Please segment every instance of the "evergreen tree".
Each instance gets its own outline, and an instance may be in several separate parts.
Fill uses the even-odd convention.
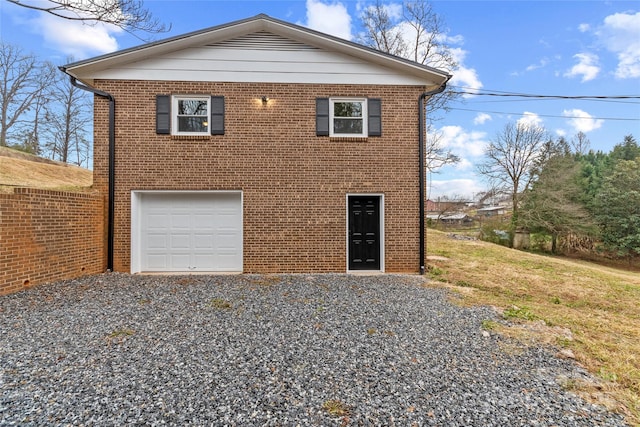
[[[549,141],[545,143],[540,156],[537,160],[535,180],[532,184],[531,189],[525,193],[520,219],[520,224],[535,233],[550,236],[552,241],[552,252],[556,254],[559,239],[570,234],[592,236],[595,232],[594,223],[582,200],[583,189],[580,184],[581,172],[581,165],[576,156],[571,154],[569,144],[564,138],[560,138],[557,142]]]
[[[612,251],[622,257],[628,257],[630,261],[634,256],[640,255],[640,156],[633,160],[619,160],[610,175],[604,178],[602,186],[595,199],[594,205],[597,219],[601,229],[601,237],[605,248]]]

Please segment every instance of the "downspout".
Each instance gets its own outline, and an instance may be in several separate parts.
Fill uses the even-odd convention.
[[[71,84],[79,89],[87,91],[106,99],[109,101],[109,152],[108,175],[108,217],[107,221],[108,225],[107,248],[107,271],[113,271],[114,245],[115,184],[115,99],[111,94],[79,83],[76,78],[68,73],[64,67],[59,67],[59,69],[70,77]]]
[[[425,253],[425,243],[426,239],[425,226],[425,181],[426,177],[425,172],[425,112],[424,110],[426,98],[442,92],[446,89],[446,85],[450,77],[439,87],[433,90],[424,92],[420,95],[418,102],[419,126],[419,191],[420,195],[419,206],[419,235],[420,247],[419,252],[420,268],[419,270],[421,275],[424,275],[426,270]]]

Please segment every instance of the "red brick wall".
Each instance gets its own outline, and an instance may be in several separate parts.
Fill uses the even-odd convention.
[[[40,283],[73,278],[83,275],[101,273],[105,268],[104,231],[104,199],[102,195],[19,188],[12,194],[0,194],[0,295],[15,292]]]
[[[95,86],[112,94],[116,100],[116,197],[114,270],[127,272],[130,268],[130,203],[132,190],[242,190],[244,197],[244,272],[342,272],[346,270],[346,193],[382,193],[385,198],[385,264],[387,272],[415,272],[419,269],[418,168],[418,122],[417,101],[424,88],[364,85],[332,85],[177,82],[97,81]],[[226,132],[223,136],[181,138],[155,134],[155,98],[157,94],[205,94],[225,96]],[[382,99],[383,136],[357,140],[333,139],[315,136],[315,98],[333,96],[373,97]],[[96,97],[95,132],[94,185],[107,192],[108,101]],[[259,101],[263,95],[271,99],[266,107]]]

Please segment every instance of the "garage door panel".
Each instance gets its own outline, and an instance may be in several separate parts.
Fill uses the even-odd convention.
[[[207,213],[194,213],[193,218],[194,226],[203,229],[212,229],[216,222],[216,218],[213,212]]]
[[[230,253],[228,254],[218,254],[216,258],[216,264],[220,271],[235,271],[235,265],[236,253]]]
[[[168,265],[168,257],[163,254],[158,254],[148,253],[146,259],[147,257],[148,268],[151,270],[165,270]]]
[[[188,253],[181,254],[179,253],[172,253],[169,258],[170,260],[169,271],[189,271],[191,266],[191,255]]]
[[[191,246],[191,235],[184,233],[171,233],[171,246],[167,249],[174,250],[189,250]]]
[[[223,250],[221,249],[226,249],[233,248],[235,251],[236,245],[238,238],[238,233],[234,231],[229,231],[225,232],[218,232],[215,239],[217,248]]]
[[[242,271],[242,205],[240,193],[204,193],[143,193],[140,199],[140,266],[142,271]]]
[[[194,248],[199,250],[206,249],[211,250],[215,249],[214,241],[215,241],[214,237],[212,233],[194,233],[193,240],[193,244]]]
[[[180,211],[178,212],[174,211],[170,213],[171,219],[171,225],[172,229],[182,229],[189,230],[192,226],[191,222],[192,220],[191,215],[185,212]]]
[[[224,271],[222,267],[217,264],[215,255],[213,258],[210,254],[203,254],[201,255],[195,254],[194,257],[196,265],[198,265],[200,271]]]
[[[147,226],[151,229],[156,228],[162,228],[162,229],[166,228],[169,223],[169,216],[165,213],[149,213],[146,218],[147,222]]]
[[[165,233],[160,234],[154,233],[148,233],[148,244],[147,246],[149,250],[158,249],[162,250],[166,250],[167,246],[167,237]]]

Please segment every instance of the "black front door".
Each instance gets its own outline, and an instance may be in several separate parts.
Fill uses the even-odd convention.
[[[349,196],[348,201],[349,223],[348,227],[349,231],[349,270],[380,270],[380,196]]]

